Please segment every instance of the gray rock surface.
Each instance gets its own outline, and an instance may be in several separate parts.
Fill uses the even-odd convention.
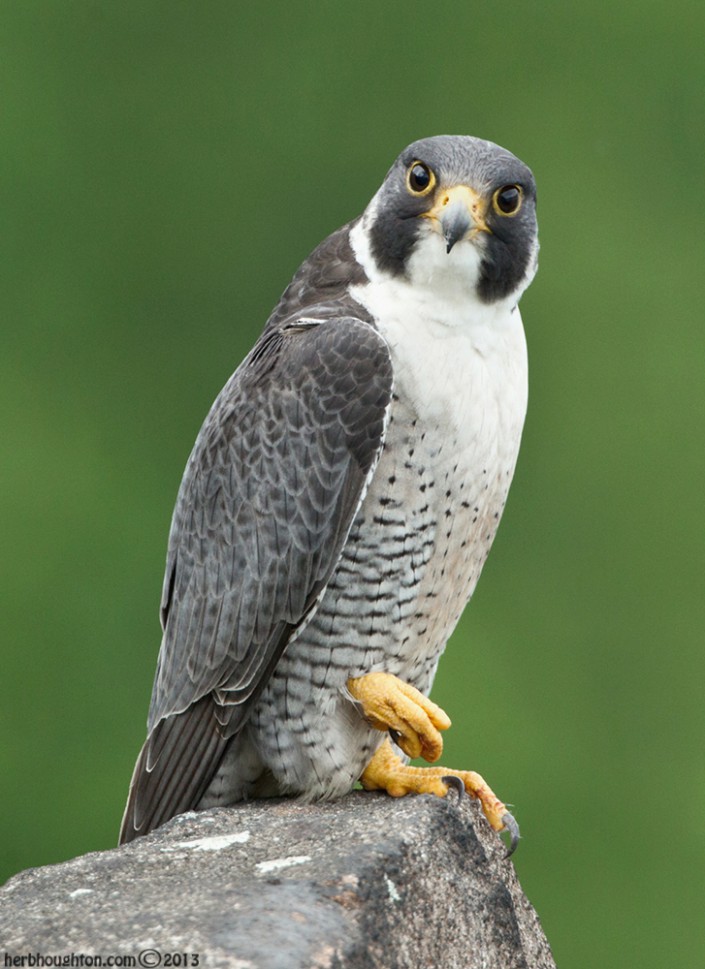
[[[384,795],[356,792],[339,802],[310,805],[285,800],[265,801],[178,817],[154,833],[120,849],[89,854],[61,864],[27,871],[12,878],[0,892],[0,946],[10,957],[24,954],[134,956],[133,966],[251,969],[431,969],[547,969],[555,965],[536,915],[522,892],[502,842],[490,831],[476,803],[467,798],[408,797],[397,801]]]

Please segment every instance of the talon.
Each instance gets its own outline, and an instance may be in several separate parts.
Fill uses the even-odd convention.
[[[458,795],[458,799],[461,801],[465,792],[465,786],[461,778],[455,775],[447,775],[440,778],[447,786],[449,793],[451,788],[455,789]]]
[[[412,759],[420,756],[432,763],[440,758],[443,747],[441,732],[449,728],[452,723],[444,711],[413,686],[388,673],[373,672],[347,681],[348,694],[371,727],[388,735],[371,759],[359,779],[366,790],[384,790],[391,796],[400,797],[410,793],[423,793],[446,797],[453,787],[461,798],[464,789],[470,796],[479,800],[488,823],[497,832],[507,831],[509,838],[507,858],[515,851],[520,837],[518,824],[502,802],[478,773],[471,771],[454,771],[451,775],[446,768],[416,768],[405,763],[393,752],[393,743]]]
[[[504,859],[509,859],[516,849],[520,838],[520,832],[518,823],[510,812],[505,812],[501,819],[505,829],[510,836],[510,842]]]
[[[462,790],[479,800],[484,814],[491,827],[497,832],[507,831],[510,840],[506,857],[510,857],[517,847],[520,835],[516,820],[479,774],[471,771],[457,771],[452,774],[447,773],[448,768],[417,767],[406,765],[393,750],[389,736],[376,751],[359,779],[366,790],[385,790],[390,796],[399,797],[408,794],[431,794],[441,797],[447,797],[451,788],[457,789],[460,798]]]
[[[440,731],[450,728],[450,720],[444,711],[413,686],[388,673],[374,672],[347,681],[347,687],[350,697],[362,705],[364,718],[373,728],[389,733],[393,741],[410,758],[422,757],[429,762],[437,761],[442,754],[443,743]]]

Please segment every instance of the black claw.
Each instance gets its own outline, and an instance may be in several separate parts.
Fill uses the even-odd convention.
[[[402,737],[402,733],[390,727],[388,730],[388,733],[391,739],[394,744],[402,749],[399,742]]]
[[[465,786],[461,778],[455,775],[442,776],[441,779],[446,784],[449,789],[454,787],[457,792],[460,801],[465,793]]]
[[[513,854],[517,847],[520,837],[520,832],[518,824],[511,813],[507,812],[501,818],[504,825],[504,829],[510,834],[510,843],[505,858],[506,860]]]

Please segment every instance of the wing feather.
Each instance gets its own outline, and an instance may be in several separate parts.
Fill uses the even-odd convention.
[[[298,327],[290,322],[268,328],[216,400],[200,432],[185,471],[172,521],[161,611],[164,632],[150,708],[148,737],[135,769],[120,839],[125,842],[180,812],[196,806],[218,766],[229,738],[240,730],[287,642],[316,606],[335,567],[365,489],[381,451],[392,392],[392,367],[387,344],[370,324],[354,317],[328,317],[316,325]]]

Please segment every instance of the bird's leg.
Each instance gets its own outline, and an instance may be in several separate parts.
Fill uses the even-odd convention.
[[[441,767],[417,767],[406,765],[393,750],[390,739],[386,738],[371,760],[359,779],[366,790],[382,790],[394,797],[400,797],[410,793],[421,794],[433,794],[440,797],[446,796],[452,784],[452,778],[459,778],[467,793],[479,800],[486,818],[495,831],[509,830],[513,839],[518,836],[518,828],[511,814],[479,774],[472,771],[453,770]]]
[[[350,694],[362,705],[363,715],[375,729],[393,732],[397,745],[411,757],[421,757],[430,762],[437,761],[442,751],[442,739],[439,732],[451,725],[445,712],[413,687],[387,673],[373,673],[347,681]],[[468,794],[479,800],[488,822],[495,831],[508,831],[511,837],[509,855],[515,849],[519,836],[518,825],[511,814],[480,775],[472,771],[453,770],[441,767],[416,767],[407,765],[395,752],[389,738],[385,738],[359,779],[366,790],[383,790],[391,796],[398,797],[411,793],[428,794],[445,797],[453,784],[452,779],[458,777]]]

